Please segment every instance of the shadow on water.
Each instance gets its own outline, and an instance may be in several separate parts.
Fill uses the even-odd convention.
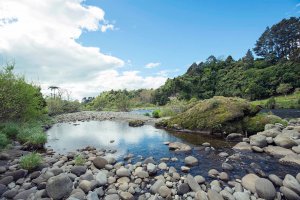
[[[145,125],[141,127],[129,127],[127,122],[109,121],[90,121],[88,122],[66,123],[57,124],[47,131],[48,137],[48,142],[46,146],[51,148],[56,152],[62,154],[89,146],[93,146],[99,149],[104,149],[117,150],[117,152],[107,156],[112,156],[121,161],[122,161],[124,156],[130,153],[135,155],[132,162],[141,161],[141,157],[146,158],[152,156],[158,163],[161,158],[171,158],[175,157],[179,160],[175,162],[169,161],[167,166],[173,166],[179,170],[184,164],[184,158],[191,154],[199,160],[198,166],[192,167],[190,173],[194,175],[198,174],[207,177],[207,172],[213,168],[222,171],[222,164],[227,158],[221,158],[218,154],[221,152],[226,152],[230,155],[237,154],[239,158],[235,160],[231,159],[227,162],[234,166],[236,170],[229,172],[230,176],[240,177],[252,170],[249,163],[255,163],[259,165],[265,173],[274,173],[280,176],[284,176],[287,172],[294,175],[298,172],[297,168],[279,164],[277,160],[265,154],[256,154],[252,153],[246,154],[240,154],[230,149],[235,143],[229,143],[220,138],[213,138],[199,134],[179,132],[168,132],[164,130],[156,128],[150,125]],[[172,142],[176,141],[185,143],[195,147],[201,147],[201,143],[208,142],[216,149],[213,151],[207,151],[203,148],[195,148],[190,152],[179,152],[169,151],[168,146],[163,144],[166,141]]]

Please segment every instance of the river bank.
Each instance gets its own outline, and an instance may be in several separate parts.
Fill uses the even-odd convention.
[[[115,150],[109,149],[97,149],[93,147],[87,147],[78,151],[64,154],[58,154],[51,149],[41,152],[43,163],[31,172],[20,168],[20,156],[29,152],[19,150],[22,148],[17,142],[10,151],[16,153],[12,157],[10,153],[1,153],[0,182],[0,188],[1,200],[10,199],[67,199],[71,200],[84,199],[104,199],[108,200],[113,199],[197,199],[220,200],[224,199],[249,200],[262,198],[267,199],[299,199],[300,175],[297,167],[293,170],[283,170],[278,167],[279,171],[270,173],[266,171],[266,162],[263,158],[260,162],[253,162],[242,166],[246,169],[247,173],[240,175],[235,175],[235,171],[241,171],[233,162],[242,164],[244,155],[248,159],[262,155],[260,149],[260,144],[270,140],[266,137],[261,139],[256,136],[252,138],[239,137],[247,148],[235,148],[229,153],[223,152],[217,153],[216,160],[223,160],[220,168],[211,168],[199,174],[192,173],[193,169],[201,167],[205,162],[191,153],[193,152],[217,152],[213,145],[205,142],[197,146],[191,146],[184,143],[165,141],[164,145],[168,147],[167,151],[174,152],[174,156],[157,158],[147,157],[141,157],[137,154],[126,154],[116,160],[113,155],[119,153]],[[300,120],[292,120],[286,128],[279,125],[267,126],[266,131],[277,130],[277,135],[293,131],[293,138],[300,134],[299,130]],[[76,155],[81,155],[85,161],[79,165],[75,165]],[[294,145],[286,149],[293,152],[288,154],[299,155],[293,147],[298,146]],[[297,163],[281,162],[282,164],[297,165]],[[267,147],[277,144],[267,142]],[[274,157],[274,162],[279,162],[278,158]],[[184,157],[180,157],[178,153],[183,153]],[[74,119],[72,116],[63,119]],[[299,141],[299,138],[294,138],[295,142]],[[275,156],[270,152],[271,159]]]

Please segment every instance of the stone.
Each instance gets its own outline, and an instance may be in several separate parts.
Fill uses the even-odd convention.
[[[236,200],[250,200],[250,197],[248,193],[242,192],[235,192],[233,195]]]
[[[281,188],[280,186],[280,192],[284,195],[286,199],[291,200],[299,200],[300,198],[300,197],[297,193],[290,189],[286,187],[282,186]]]
[[[151,163],[148,163],[147,166],[147,170],[149,173],[150,174],[155,174],[157,170],[155,165]]]
[[[194,178],[198,184],[202,184],[205,183],[205,178],[202,176],[198,175],[194,177]]]
[[[198,159],[192,156],[189,156],[184,159],[186,160],[184,160],[186,165],[189,166],[194,166],[198,164]]]
[[[97,180],[100,185],[101,186],[106,185],[108,181],[106,173],[102,172],[104,171],[99,171],[95,178],[96,182]]]
[[[183,183],[179,185],[178,188],[177,192],[179,195],[183,195],[189,192],[190,190],[190,188],[188,184],[187,183]]]
[[[262,135],[253,135],[249,137],[250,141],[250,145],[254,146],[261,147],[261,148],[267,146],[266,136]]]
[[[273,138],[282,133],[278,130],[276,129],[269,129],[267,130],[266,130],[262,132],[257,133],[257,134],[266,136],[267,137],[272,137]]]
[[[270,180],[264,178],[260,178],[256,180],[255,184],[255,188],[256,192],[260,198],[262,198],[268,200],[274,200],[274,199],[276,195],[276,191],[274,186]]]
[[[118,194],[110,194],[106,196],[105,196],[104,200],[119,200],[120,198]]]
[[[142,179],[147,178],[149,177],[149,173],[145,171],[139,171],[139,173],[138,171],[136,175],[140,178],[144,178]]]
[[[158,193],[159,188],[164,185],[165,185],[163,180],[159,180],[161,179],[157,180],[150,188],[150,191],[154,194]]]
[[[131,174],[129,169],[122,167],[116,171],[117,176],[122,177],[129,177]]]
[[[233,141],[238,142],[242,141],[243,135],[239,133],[232,133],[230,134],[226,137],[227,142],[228,141]]]
[[[249,189],[252,193],[256,193],[255,184],[256,180],[260,179],[259,178],[257,175],[253,174],[249,174],[245,175],[242,179],[242,183],[243,187],[245,187],[248,191]]]
[[[235,200],[235,199],[231,193],[225,190],[222,190],[220,193],[224,199],[229,200]]]
[[[181,151],[190,151],[192,148],[188,145],[183,143],[177,142],[172,142],[171,144],[170,142],[168,146],[170,150]]]
[[[227,173],[225,172],[221,172],[219,175],[220,180],[224,181],[228,181],[229,179],[229,177]]]
[[[76,176],[80,176],[84,174],[85,174],[87,168],[84,166],[74,166],[73,168],[72,166],[71,173],[72,173],[76,175]]]
[[[17,195],[18,191],[17,189],[11,189],[13,190],[9,190],[3,193],[2,196],[3,197],[10,199],[14,199],[12,198],[15,197]]]
[[[208,200],[207,194],[203,191],[202,190],[195,193],[195,200]]]
[[[208,175],[211,177],[216,177],[220,174],[219,173],[216,169],[211,169],[210,171],[209,169]]]
[[[224,162],[223,164],[222,162],[222,169],[230,171],[234,169],[234,167],[228,163]]]
[[[251,145],[246,142],[240,142],[236,144],[233,148],[235,150],[248,151],[252,151]]]
[[[283,157],[289,154],[291,154],[295,155],[295,154],[292,150],[288,149],[278,146],[269,145],[269,146],[263,148],[265,152],[274,156],[279,157]]]
[[[223,200],[225,199],[221,196],[223,195],[221,195],[214,190],[208,190],[207,195],[208,195],[208,199],[211,200]]]
[[[0,184],[0,196],[1,198],[2,194],[6,192],[7,191],[7,187],[3,184]]]
[[[31,189],[19,192],[13,199],[16,200],[24,199],[28,199],[28,197],[32,194],[36,192],[36,188],[31,188]]]
[[[300,174],[299,172],[296,176],[297,181],[300,183]]]
[[[127,192],[121,192],[120,195],[121,199],[124,200],[133,200],[134,198],[134,197],[131,193]]]
[[[13,176],[7,176],[5,177],[0,180],[0,184],[7,185],[11,183],[11,181],[12,183],[14,179]]]
[[[164,162],[163,162],[159,164],[158,167],[160,170],[166,170],[167,168],[167,164]]]
[[[87,196],[87,200],[100,200],[96,192],[89,192]]]
[[[147,164],[146,165],[149,163],[156,164],[156,163],[152,157],[148,157],[150,158],[146,158],[143,162],[143,164]]]
[[[228,157],[229,155],[229,154],[225,152],[222,152],[218,154],[219,156],[225,158],[223,157]]]
[[[274,138],[274,141],[276,145],[284,148],[290,148],[297,145],[297,144],[294,140],[289,137],[282,134],[280,134]]]
[[[60,175],[49,178],[48,182],[47,180],[46,190],[48,195],[55,200],[57,199],[61,199],[65,197],[69,196],[72,190],[73,184],[69,177],[68,176],[64,174],[60,174]]]
[[[10,155],[6,153],[2,152],[1,154],[0,152],[0,160],[9,160],[10,159]]]
[[[284,186],[292,190],[298,194],[299,196],[300,194],[300,184],[297,180],[296,178],[289,174],[287,174],[284,179],[283,182],[283,186]]]
[[[300,166],[300,153],[299,155],[295,154],[289,154],[285,156],[279,160],[280,163],[285,164],[295,165]]]
[[[256,146],[252,146],[252,149],[254,152],[261,153],[265,151],[261,148]]]
[[[104,166],[108,164],[108,162],[105,158],[101,157],[96,157],[93,161],[94,166],[99,169],[102,169],[106,167]]]
[[[283,180],[276,175],[275,174],[271,174],[267,177],[277,186],[283,186]]]
[[[293,146],[292,149],[295,153],[300,154],[300,145],[296,146]]]
[[[82,180],[79,184],[79,188],[82,189],[85,193],[89,193],[87,192],[91,191],[92,187],[92,185],[91,181],[86,180]]]
[[[166,186],[164,185],[160,187],[158,191],[159,195],[163,197],[164,198],[169,197],[167,196],[171,196],[171,190]]]
[[[27,170],[19,169],[21,170],[17,170],[12,172],[7,173],[8,176],[13,176],[14,180],[15,181],[16,181],[21,178],[24,178],[27,174],[28,171]]]
[[[181,166],[181,171],[186,173],[190,171],[190,168],[186,166]]]
[[[186,178],[186,181],[189,186],[190,187],[192,191],[196,192],[200,190],[201,190],[201,188],[199,184],[198,184],[194,178],[194,177],[189,174],[188,174]]]

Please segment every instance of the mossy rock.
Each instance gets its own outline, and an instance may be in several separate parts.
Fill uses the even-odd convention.
[[[183,129],[196,130],[203,130],[213,132],[241,132],[243,128],[242,119],[248,116],[255,116],[260,110],[260,108],[249,103],[247,100],[239,98],[233,97],[228,97],[216,96],[210,99],[203,100],[198,103],[193,107],[188,110],[173,117],[165,122],[163,123],[169,128],[175,127],[174,125],[182,127]]]
[[[285,126],[287,126],[288,122],[279,117],[275,115],[271,115],[263,113],[259,114],[256,114],[258,115],[250,117],[246,117],[243,119],[243,123],[244,131],[246,131],[249,135],[254,134],[258,132],[263,131],[266,124],[272,124],[279,123]]]
[[[134,127],[138,127],[143,126],[145,122],[141,120],[131,120],[133,121],[129,121],[129,126]]]

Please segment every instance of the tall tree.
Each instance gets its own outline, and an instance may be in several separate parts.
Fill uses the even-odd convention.
[[[292,17],[289,19],[284,19],[270,28],[268,26],[266,29],[257,41],[255,46],[254,51],[257,55],[269,59],[274,59],[278,60],[283,58],[293,60],[300,61],[300,54],[299,56],[300,48],[300,17]]]
[[[242,59],[243,61],[247,66],[248,67],[253,65],[254,63],[254,57],[251,50],[249,48],[246,54]]]

